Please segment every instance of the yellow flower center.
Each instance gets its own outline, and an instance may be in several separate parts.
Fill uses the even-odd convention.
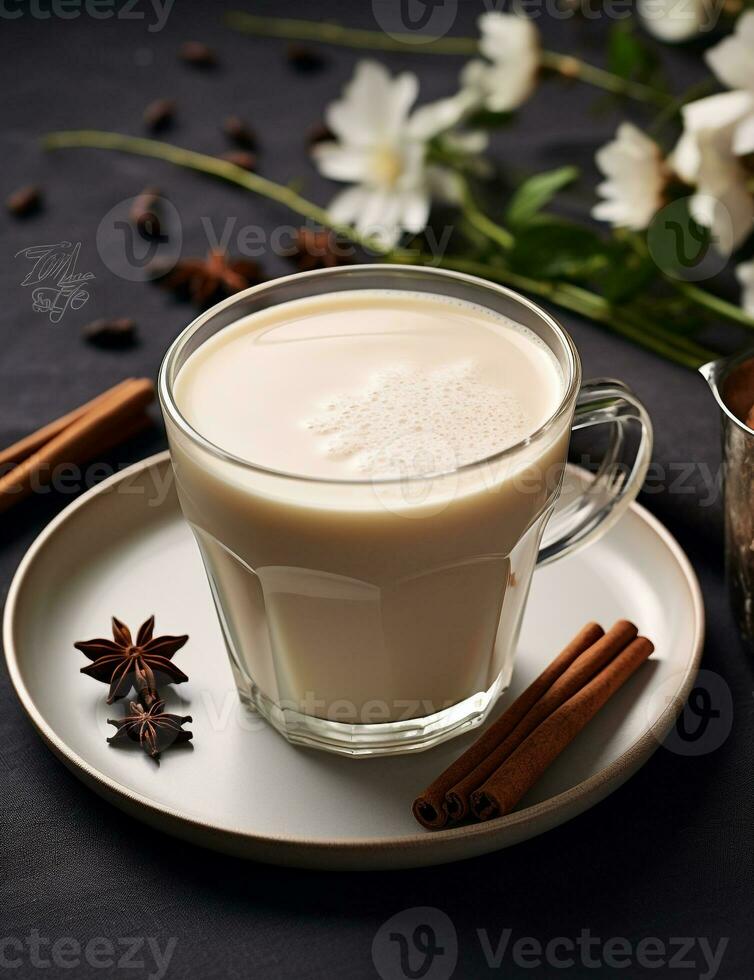
[[[401,156],[393,147],[382,147],[375,150],[372,159],[372,171],[375,182],[392,187],[400,177],[403,171],[403,161]]]

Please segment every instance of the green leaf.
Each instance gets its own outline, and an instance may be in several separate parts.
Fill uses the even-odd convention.
[[[640,254],[628,242],[612,241],[605,247],[606,265],[596,273],[595,281],[603,295],[612,303],[620,303],[628,301],[641,294],[645,288],[657,273],[657,266],[647,253]]]
[[[496,111],[480,108],[473,112],[465,121],[465,125],[472,129],[480,128],[483,129],[497,129],[510,124],[514,117],[513,111]]]
[[[573,166],[565,166],[555,170],[544,172],[533,176],[522,183],[514,194],[509,203],[506,215],[506,221],[512,227],[519,227],[528,223],[542,208],[548,204],[558,191],[579,177],[579,169]]]
[[[608,264],[607,248],[595,233],[586,228],[563,222],[549,221],[530,225],[517,234],[509,256],[510,265],[516,271],[535,278],[555,279],[560,278],[582,280],[596,274]]]
[[[619,22],[611,30],[608,43],[608,70],[624,79],[647,81],[651,79],[658,65],[658,59],[656,53],[646,45],[640,37],[633,33],[632,25],[628,22]]]

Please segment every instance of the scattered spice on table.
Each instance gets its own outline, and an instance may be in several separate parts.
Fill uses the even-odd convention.
[[[42,201],[42,196],[40,188],[34,185],[28,185],[18,189],[10,194],[6,199],[6,206],[8,211],[13,215],[17,217],[26,217],[36,212],[41,209]]]
[[[125,317],[117,318],[103,318],[97,319],[85,325],[82,329],[82,335],[86,341],[94,346],[106,349],[124,349],[135,346],[138,342],[138,333],[136,323],[133,319]]]
[[[318,71],[325,67],[326,63],[325,57],[318,51],[312,48],[302,44],[293,42],[288,45],[286,52],[288,62],[294,69],[303,73],[308,73]]]
[[[340,242],[335,234],[327,229],[318,229],[302,226],[297,230],[295,244],[285,255],[295,261],[300,271],[308,271],[319,268],[330,268],[351,263],[353,254],[353,246],[345,242]]]
[[[154,385],[150,379],[128,378],[93,399],[38,429],[0,452],[0,465],[5,471],[0,478],[0,513],[31,495],[35,488],[48,485],[57,467],[64,465],[81,465],[131,438],[153,424],[146,410],[154,398]]]
[[[174,121],[176,110],[176,101],[166,98],[160,98],[150,103],[144,111],[143,118],[145,124],[150,131],[157,132],[167,129]]]
[[[255,153],[248,151],[238,150],[222,153],[221,158],[224,160],[242,168],[248,171],[255,171],[257,163],[257,157]]]
[[[243,149],[253,150],[257,149],[258,143],[256,134],[252,128],[240,117],[236,115],[231,115],[225,119],[223,126],[223,130],[227,137],[238,146]]]
[[[251,259],[241,258],[229,258],[222,249],[211,249],[205,258],[187,258],[179,260],[169,271],[159,275],[155,280],[159,285],[177,292],[187,294],[196,305],[202,308],[219,295],[230,296],[262,280],[261,268],[258,263]]]
[[[160,190],[153,186],[149,186],[136,195],[132,203],[129,214],[130,220],[143,238],[153,240],[161,237],[162,231],[159,214],[160,198]]]
[[[181,46],[179,52],[180,59],[191,66],[201,68],[211,68],[217,66],[217,57],[215,51],[202,41],[185,41]]]

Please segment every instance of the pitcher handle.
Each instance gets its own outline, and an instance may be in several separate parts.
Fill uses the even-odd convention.
[[[651,457],[653,442],[652,424],[644,405],[624,383],[613,379],[597,379],[584,383],[577,398],[572,431],[604,423],[610,423],[610,440],[598,470],[583,492],[553,514],[546,529],[538,557],[538,565],[546,564],[568,554],[601,536],[617,521],[637,495],[644,481]],[[639,427],[639,441],[634,453],[627,452],[625,436],[631,427]]]

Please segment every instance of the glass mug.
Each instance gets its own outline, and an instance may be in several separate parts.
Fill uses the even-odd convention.
[[[548,313],[514,291],[471,276],[438,269],[393,265],[361,265],[301,273],[253,287],[201,314],[171,345],[161,367],[159,388],[180,504],[199,545],[241,700],[259,711],[288,741],[352,756],[398,754],[425,749],[480,724],[508,684],[533,570],[595,539],[614,523],[639,492],[651,456],[652,430],[645,408],[622,383],[606,379],[581,385],[581,365],[572,339]],[[559,363],[565,383],[557,411],[532,435],[488,459],[455,467],[446,462],[406,478],[325,480],[270,470],[237,458],[206,440],[183,417],[174,398],[174,383],[186,359],[212,336],[240,318],[281,303],[333,292],[383,289],[425,292],[478,304],[525,325],[547,344]],[[560,492],[572,430],[609,422],[610,439],[597,472],[582,492],[552,514]],[[625,437],[630,426],[640,435],[632,452]]]

